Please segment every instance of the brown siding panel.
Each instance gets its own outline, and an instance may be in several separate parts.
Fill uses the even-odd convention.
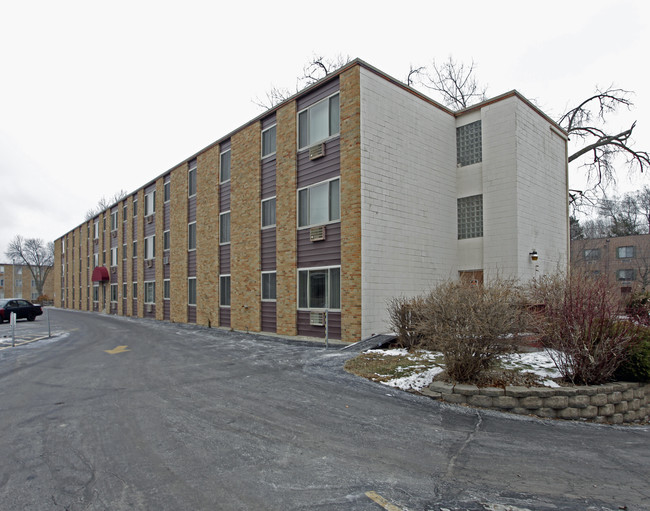
[[[220,185],[220,212],[225,212],[230,210],[230,181],[227,182]]]
[[[337,77],[315,90],[297,100],[297,107],[298,111],[302,110],[335,93],[339,90],[339,78]]]
[[[302,150],[297,156],[297,185],[299,189],[322,181],[328,179],[340,176],[340,139],[337,137],[330,140],[325,143],[325,156],[314,160],[309,160],[309,150]]]
[[[188,323],[196,323],[196,317],[197,313],[196,310],[196,306],[188,306],[188,313],[187,315],[188,319]]]
[[[261,307],[261,330],[267,332],[276,332],[277,325],[276,314],[276,302],[262,302]]]
[[[219,249],[220,254],[219,255],[220,266],[219,270],[220,274],[230,274],[230,245],[228,244],[226,245],[221,245]]]
[[[230,327],[231,323],[230,319],[231,313],[230,308],[220,308],[219,313],[219,323],[221,327]]]
[[[196,275],[196,267],[197,269],[196,260],[196,251],[194,250],[189,252],[188,253],[188,277],[195,277]]]
[[[298,325],[298,335],[302,335],[312,337],[316,337],[325,338],[325,326],[310,326],[310,312],[306,311],[298,311],[298,317],[297,321]],[[328,315],[328,337],[334,339],[341,339],[341,312],[330,312]]]
[[[334,223],[325,225],[326,233],[326,240],[314,242],[310,241],[310,229],[302,229],[297,231],[298,255],[298,267],[303,268],[323,266],[333,266],[341,264],[341,227],[340,223]]]
[[[276,228],[269,228],[261,231],[261,271],[271,271],[276,269]]]
[[[273,156],[262,160],[261,171],[261,198],[265,199],[276,195],[276,160],[275,155]]]
[[[188,200],[188,223],[191,223],[196,221],[196,195],[191,197]]]

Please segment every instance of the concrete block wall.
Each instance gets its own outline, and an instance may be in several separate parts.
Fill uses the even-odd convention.
[[[388,331],[387,301],[396,296],[413,296],[426,291],[439,281],[457,276],[456,226],[456,165],[455,120],[450,112],[422,100],[407,90],[362,68],[360,72],[361,106],[361,191],[363,298],[363,336]]]
[[[164,245],[164,177],[160,176],[156,181],[155,218],[155,252],[156,256],[155,267],[155,316],[157,320],[162,320],[164,316],[164,291],[163,287],[164,275],[163,249]]]
[[[254,123],[233,135],[231,141],[231,276],[231,327],[239,330],[254,331],[261,331],[261,239],[260,232],[261,190],[260,186],[261,174],[261,129],[259,123]]]
[[[125,199],[127,206],[126,233],[126,239],[127,249],[126,260],[122,262],[126,264],[127,272],[126,282],[127,286],[127,291],[126,310],[124,310],[124,315],[131,316],[138,314],[133,309],[133,246],[134,234],[132,226],[133,224],[133,208],[134,196],[132,195]]]
[[[462,384],[453,385],[448,383],[434,381],[423,393],[430,397],[452,403],[492,409],[519,414],[533,415],[544,418],[583,420],[617,424],[647,421],[650,417],[650,384],[642,384],[630,382],[621,382],[591,386],[557,387],[558,388],[538,387],[508,386],[504,388],[490,387],[478,387],[474,385]]]

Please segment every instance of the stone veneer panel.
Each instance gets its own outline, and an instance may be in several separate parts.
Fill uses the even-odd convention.
[[[260,123],[255,123],[235,134],[231,140],[231,253],[231,327],[235,329],[257,331],[261,331],[261,281],[260,270],[261,266],[260,255],[261,246],[260,223],[261,163],[260,159],[261,137]]]
[[[144,209],[144,188],[141,188],[137,193],[138,210],[137,213],[137,235],[136,233],[137,244],[137,311],[133,311],[133,315],[137,317],[143,317],[144,313],[143,305],[144,303],[144,247],[144,224],[145,220]]]
[[[126,199],[127,205],[126,234],[127,232],[126,241],[127,247],[126,260],[123,260],[123,264],[126,264],[127,274],[127,297],[125,315],[130,316],[135,315],[132,304],[133,302],[133,256],[133,243],[134,237],[132,228],[133,224],[133,194]]]
[[[170,318],[172,322],[187,322],[187,309],[188,287],[187,281],[188,251],[188,164],[184,163],[176,168],[171,172],[170,197],[170,281]]]
[[[361,256],[361,178],[360,165],[361,157],[360,138],[360,82],[359,67],[355,66],[342,74],[340,78],[340,134],[341,202],[341,277],[342,341],[353,342],[360,340],[362,320],[361,315],[362,279]]]
[[[159,177],[156,181],[155,222],[155,261],[155,316],[157,320],[164,320],[164,303],[163,294],[164,268],[163,258],[164,250],[163,251],[164,242],[164,177]]]
[[[297,288],[296,284],[297,274],[297,233],[296,164],[296,103],[293,101],[279,108],[276,114],[277,127],[276,138],[276,249],[277,330],[278,334],[293,336],[297,334]]]
[[[217,326],[219,319],[219,297],[218,293],[219,275],[219,244],[218,233],[219,211],[219,159],[220,151],[219,146],[215,145],[205,152],[199,155],[197,161],[197,210],[196,214],[197,232],[197,324],[208,326]]]

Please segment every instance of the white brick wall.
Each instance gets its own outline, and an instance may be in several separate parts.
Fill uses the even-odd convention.
[[[361,171],[362,215],[362,336],[387,331],[387,301],[399,295],[412,296],[428,290],[434,283],[456,277],[456,164],[455,121],[453,116],[421,100],[397,86],[361,68]]]

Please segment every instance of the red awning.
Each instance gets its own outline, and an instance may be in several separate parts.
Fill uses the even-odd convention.
[[[107,268],[102,266],[103,267],[95,267],[92,274],[92,282],[110,281],[110,278],[109,273]]]

